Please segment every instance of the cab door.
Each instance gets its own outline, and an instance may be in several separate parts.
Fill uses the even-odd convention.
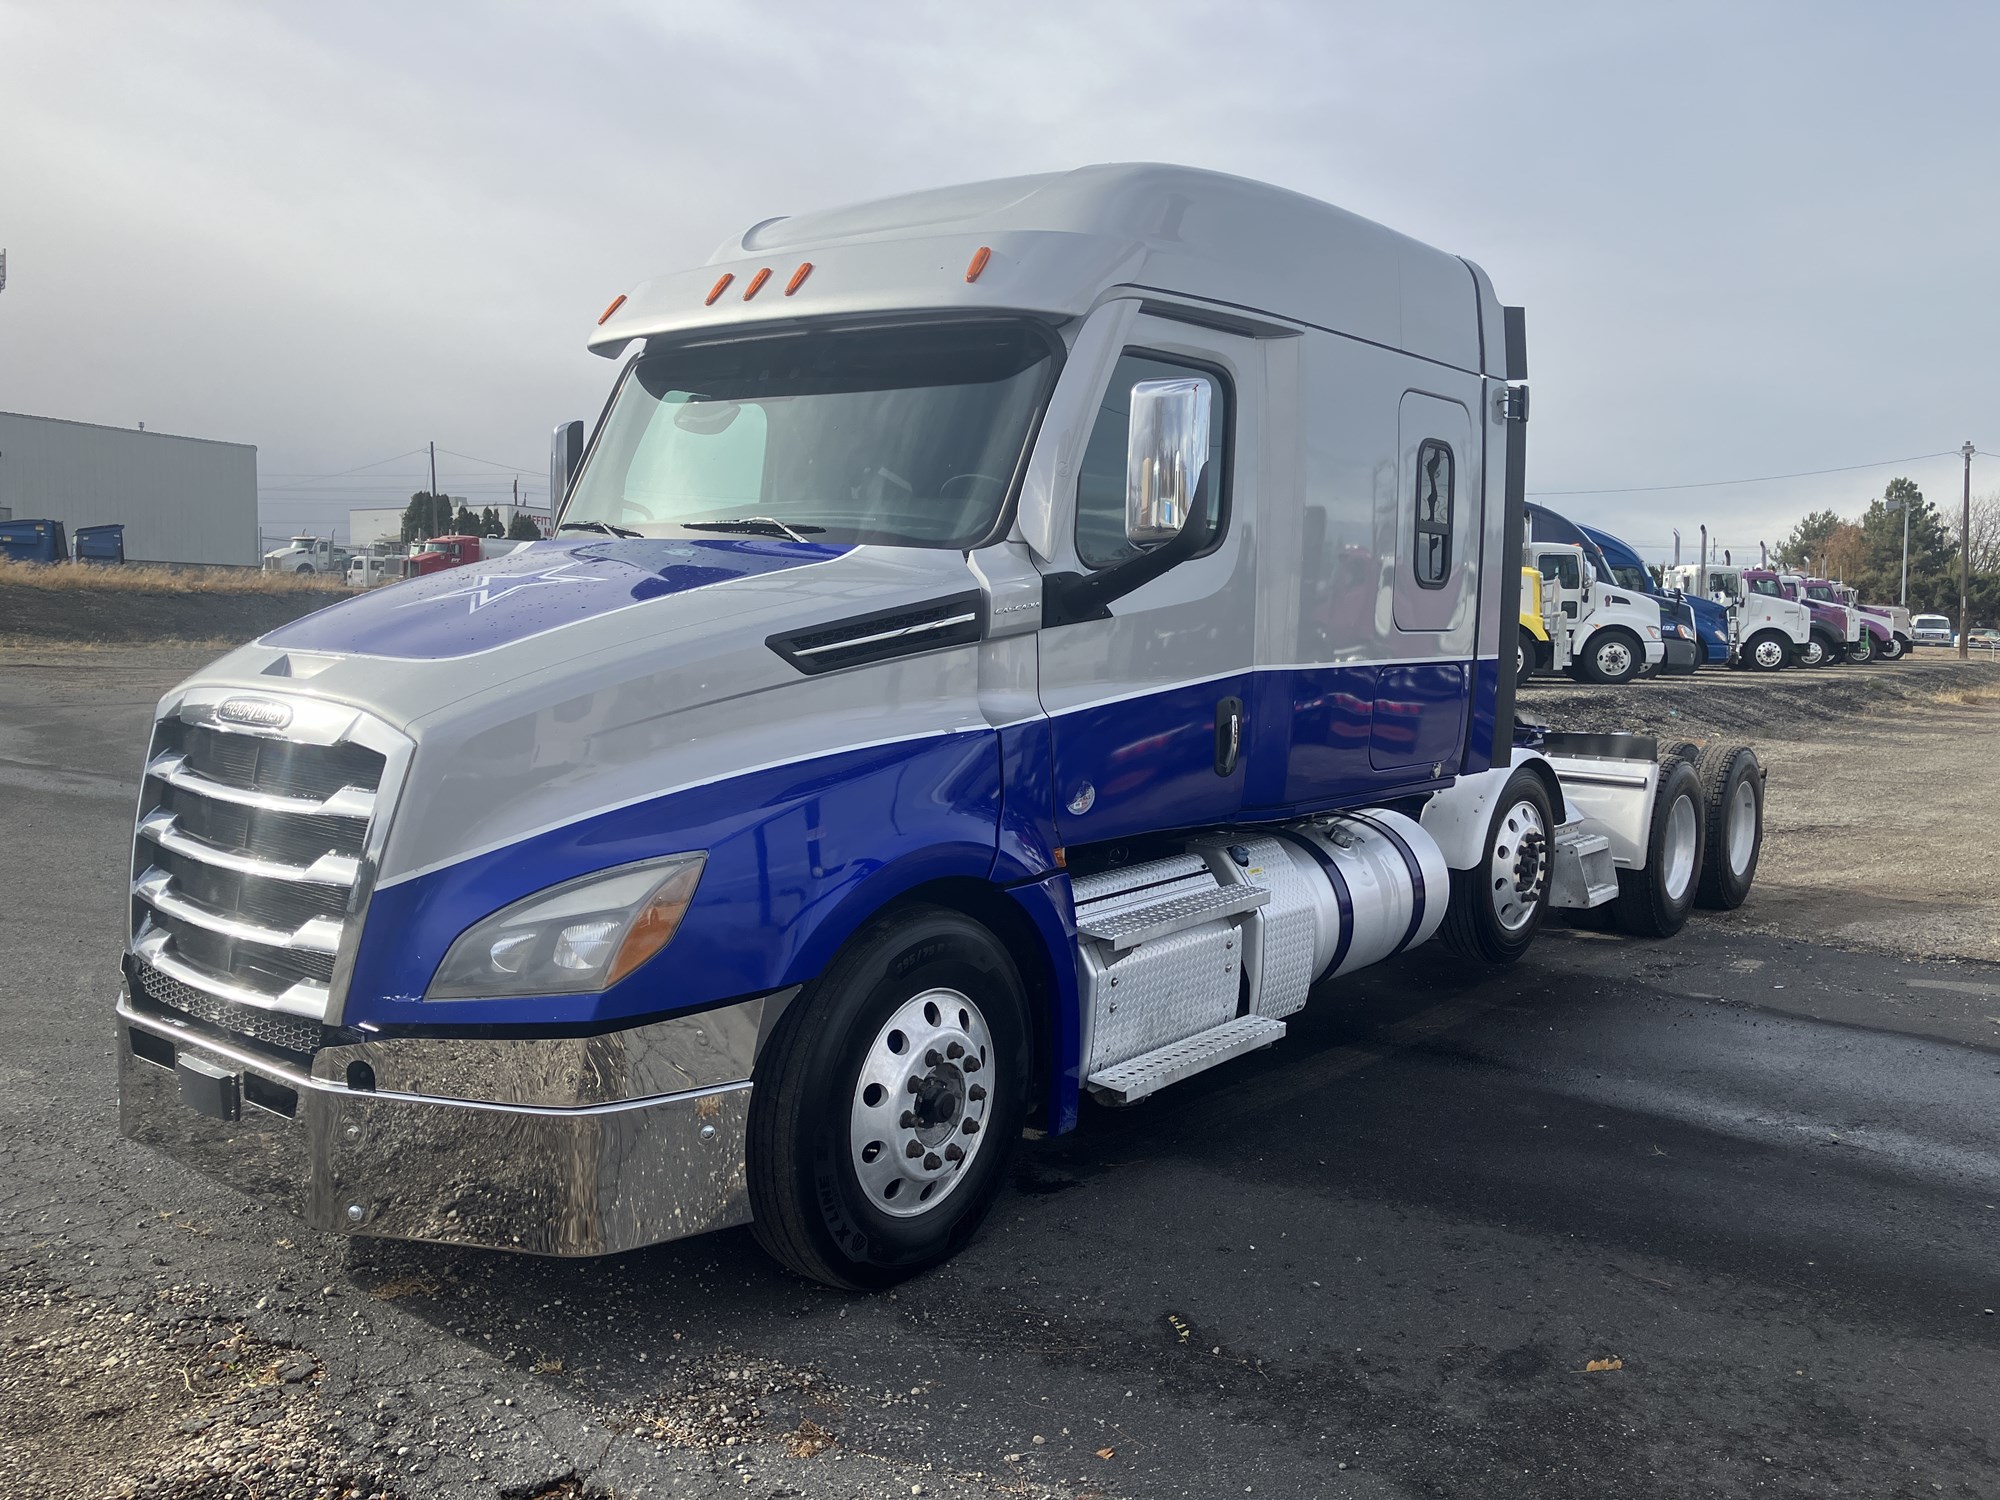
[[[1042,565],[1047,593],[1039,638],[1040,696],[1051,725],[1056,829],[1066,846],[1226,820],[1243,806],[1256,601],[1251,497],[1257,492],[1262,356],[1254,339],[1143,314],[1132,318],[1108,377],[1102,380],[1073,484],[1065,483],[1053,509],[1055,556]],[[1055,576],[1090,578],[1139,554],[1125,536],[1126,469],[1132,387],[1154,380],[1195,380],[1209,389],[1209,462],[1194,508],[1214,533],[1200,550],[1086,618],[1051,618]]]

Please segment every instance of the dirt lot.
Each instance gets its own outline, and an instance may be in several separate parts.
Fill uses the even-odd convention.
[[[131,567],[38,566],[0,561],[0,649],[32,650],[51,645],[198,643],[220,649],[249,639],[347,596],[345,586],[333,579],[222,569],[173,571],[161,566],[136,565]]]
[[[1904,662],[1768,674],[1717,670],[1608,688],[1575,685],[1561,678],[1531,683],[1521,697],[1521,715],[1563,729],[1637,729],[1670,740],[1733,739],[1752,743],[1768,768],[1767,839],[1753,901],[1732,919],[1756,930],[1908,956],[2000,960],[2000,665],[1981,660],[1962,665],[1946,651],[1922,651]]]
[[[2000,668],[1938,659],[1769,677],[1716,673],[1613,690],[1533,685],[1522,710],[1557,725],[1750,740],[1770,767],[1769,845],[1752,901],[1659,944],[1556,928],[1505,975],[1472,974],[1431,947],[1318,993],[1282,1045],[1182,1085],[1164,1107],[1089,1111],[1078,1133],[1027,1145],[986,1231],[952,1264],[886,1297],[845,1298],[780,1274],[741,1230],[595,1262],[554,1262],[319,1235],[119,1138],[107,1019],[122,925],[135,777],[153,701],[214,651],[106,646],[0,650],[0,844],[9,850],[9,899],[0,906],[0,1491],[63,1500],[634,1500],[641,1496],[1151,1500],[1151,1496],[1539,1500],[1545,1495],[1986,1498],[2000,1492],[1990,1406],[2000,1366],[1992,1240],[2000,1183],[2000,979],[1994,849],[2000,845]]]

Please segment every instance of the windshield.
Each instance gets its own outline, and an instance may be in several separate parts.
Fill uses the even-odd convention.
[[[1821,602],[1835,602],[1831,587],[1823,584],[1807,585],[1805,591],[1807,597],[1813,600]]]
[[[689,530],[773,534],[836,542],[965,548],[988,536],[1001,517],[1055,371],[1058,343],[1040,324],[1014,319],[814,331],[648,351],[629,368],[562,517],[565,528],[588,523],[654,536]]]
[[[1653,581],[1649,573],[1643,568],[1624,566],[1616,566],[1611,569],[1612,575],[1621,587],[1642,593],[1652,593],[1654,589]]]

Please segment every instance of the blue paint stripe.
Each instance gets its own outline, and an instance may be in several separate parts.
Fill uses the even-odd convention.
[[[1405,933],[1392,952],[1399,953],[1405,950],[1414,939],[1422,924],[1427,902],[1427,890],[1421,864],[1408,843],[1394,827],[1361,812],[1342,814],[1375,829],[1384,835],[1400,852],[1410,875],[1413,897],[1411,918]]]
[[[1337,903],[1340,920],[1340,930],[1333,956],[1321,973],[1330,974],[1338,970],[1350,950],[1354,927],[1354,910],[1350,890],[1343,874],[1330,856],[1312,840],[1292,830],[1280,828],[1272,830],[1277,837],[1302,849],[1316,861],[1328,879]]]

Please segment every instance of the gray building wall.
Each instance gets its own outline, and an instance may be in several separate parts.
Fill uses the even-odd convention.
[[[0,412],[0,503],[17,519],[55,518],[73,531],[79,525],[124,523],[127,559],[254,566],[260,563],[255,446],[13,413]]]

